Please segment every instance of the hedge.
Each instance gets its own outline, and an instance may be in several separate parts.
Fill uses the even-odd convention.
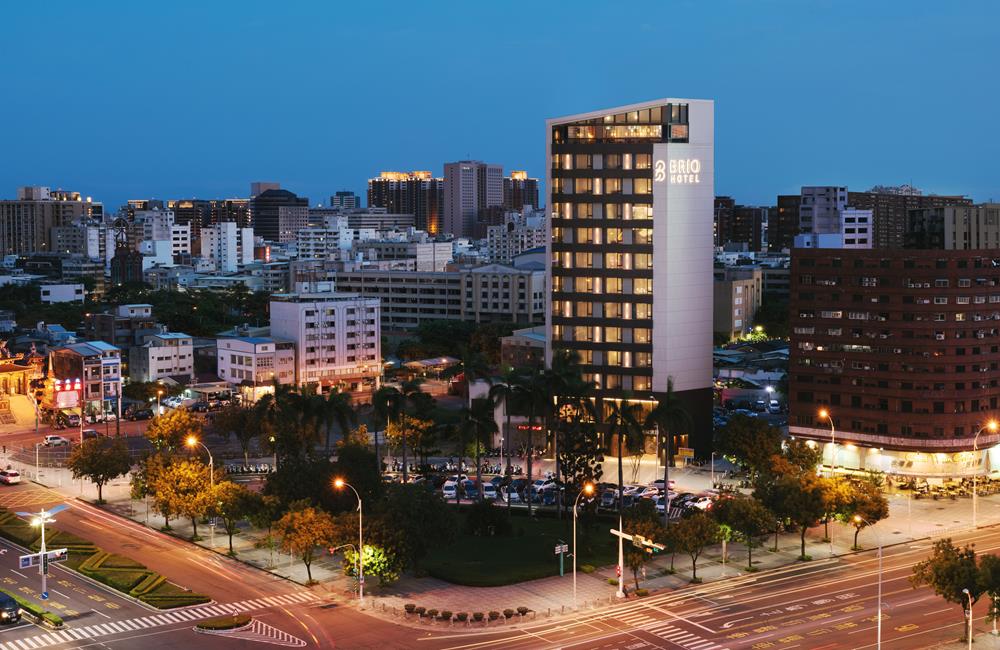
[[[16,601],[21,609],[36,617],[44,620],[55,626],[59,627],[63,625],[63,620],[58,616],[46,610],[39,605],[27,600],[12,592],[0,588],[0,593],[6,594]]]
[[[247,614],[236,614],[238,615],[216,617],[202,620],[195,624],[197,628],[203,630],[210,630],[214,631],[229,630],[246,626],[252,621],[252,617]]]

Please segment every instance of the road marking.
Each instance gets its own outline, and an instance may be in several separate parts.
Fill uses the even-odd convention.
[[[255,619],[250,627],[243,630],[231,631],[213,631],[204,633],[247,641],[253,641],[288,647],[302,647],[307,645],[305,641],[286,632]]]
[[[100,615],[108,619],[111,619],[111,617],[98,610],[94,609],[91,610],[91,611]]]
[[[16,570],[10,569],[11,572],[23,578],[28,579],[30,579],[25,575]]]

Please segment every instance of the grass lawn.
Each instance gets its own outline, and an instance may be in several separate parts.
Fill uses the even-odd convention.
[[[470,586],[497,586],[557,575],[559,571],[559,558],[554,553],[554,546],[561,540],[572,548],[572,519],[536,518],[515,514],[512,519],[513,531],[511,535],[499,537],[477,537],[461,533],[453,544],[433,549],[422,565],[431,576],[453,583]],[[612,564],[617,561],[617,547],[614,536],[607,532],[611,526],[606,521],[597,521],[588,536],[582,526],[578,527],[578,565],[589,564],[596,566]],[[572,568],[572,557],[567,553],[565,560],[565,570],[568,575]]]

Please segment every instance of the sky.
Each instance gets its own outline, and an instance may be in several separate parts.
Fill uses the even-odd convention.
[[[130,198],[221,198],[248,195],[251,180],[276,181],[317,205],[342,188],[364,194],[367,179],[382,170],[430,170],[440,175],[447,160],[480,159],[544,178],[545,119],[664,97],[708,98],[716,102],[716,192],[746,204],[772,205],[777,194],[796,193],[801,185],[846,185],[852,189],[910,182],[928,192],[1000,199],[1000,85],[996,81],[1000,3],[984,1],[731,0],[456,2],[239,1],[77,2],[57,0],[0,4],[0,69],[6,89],[0,95],[0,198],[13,198],[17,185],[40,185],[75,190],[115,208]]]

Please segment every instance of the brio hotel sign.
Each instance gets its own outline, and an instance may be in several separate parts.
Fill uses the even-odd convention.
[[[699,159],[693,158],[686,159],[671,159],[668,163],[661,159],[656,160],[654,167],[654,182],[662,182],[669,179],[669,184],[700,184],[700,179],[701,163]]]

